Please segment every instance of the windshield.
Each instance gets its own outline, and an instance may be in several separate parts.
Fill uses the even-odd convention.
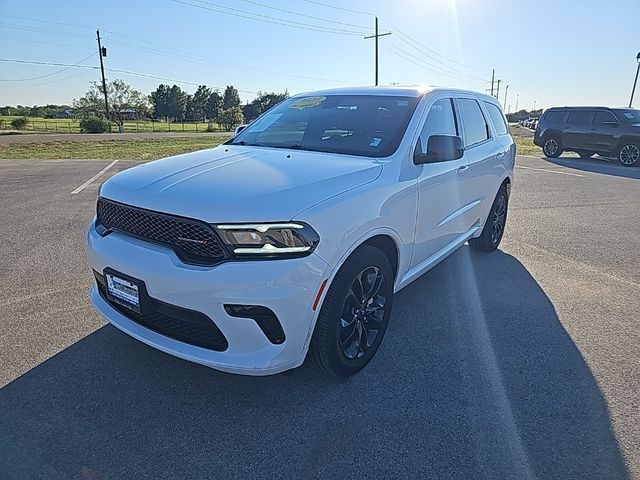
[[[261,116],[232,140],[230,144],[318,151],[372,157],[383,157],[391,155],[396,151],[418,102],[419,98],[398,96],[353,95],[308,96],[291,98],[281,103]]]
[[[622,119],[625,123],[640,123],[640,110],[636,109],[630,109],[622,109],[615,112],[618,113],[618,117]]]

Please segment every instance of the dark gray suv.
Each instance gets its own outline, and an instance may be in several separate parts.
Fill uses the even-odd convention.
[[[557,107],[546,110],[539,122],[535,132],[534,143],[542,148],[545,155],[554,158],[558,157],[565,151],[572,151],[578,153],[580,157],[587,158],[597,153],[603,156],[615,156],[624,166],[634,166],[640,164],[640,110],[629,108],[584,107]]]

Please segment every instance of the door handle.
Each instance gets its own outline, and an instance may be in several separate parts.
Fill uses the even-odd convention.
[[[461,175],[470,168],[468,165],[462,165],[464,166],[460,166],[457,170],[457,173]]]

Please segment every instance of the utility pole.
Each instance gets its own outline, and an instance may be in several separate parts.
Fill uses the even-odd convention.
[[[640,53],[639,51],[636,58],[638,65],[634,82],[632,90],[629,104],[629,108],[631,108],[633,103],[633,99],[638,79],[638,77],[640,73]]]
[[[495,98],[498,100],[499,100],[499,95],[500,85],[502,81],[502,80],[498,79],[500,80],[495,81],[497,82],[497,86]]]
[[[375,86],[378,86],[378,80],[379,76],[378,71],[378,56],[379,58],[378,49],[378,38],[384,36],[391,35],[391,32],[387,32],[385,33],[379,34],[378,25],[378,18],[376,15],[375,20],[375,34],[370,36],[365,36],[364,39],[368,39],[375,38]]]
[[[510,85],[507,85],[505,90],[505,94],[504,99],[503,108],[506,108],[507,104],[507,97],[509,86]]]
[[[494,96],[494,87],[495,73],[495,69],[492,70],[491,88],[491,96]]]
[[[518,92],[516,99],[515,107],[515,111],[517,114],[518,110],[519,94]]]
[[[105,78],[103,61],[103,57],[106,57],[107,53],[106,47],[102,47],[101,44],[100,32],[97,29],[98,54],[99,53],[101,73],[102,77],[102,83],[104,95],[105,103],[105,110],[107,121],[109,118],[109,112],[107,91]]]

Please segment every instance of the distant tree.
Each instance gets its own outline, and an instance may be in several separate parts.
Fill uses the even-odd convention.
[[[13,114],[14,109],[10,106],[5,106],[1,108],[0,109],[0,115],[5,116],[9,116]]]
[[[182,120],[184,117],[188,100],[189,95],[185,92],[178,86],[174,84],[171,88],[169,92],[169,100],[168,98],[169,106],[169,116],[178,121]]]
[[[239,107],[241,103],[239,95],[237,89],[232,86],[227,86],[224,92],[222,105],[222,109],[227,110],[233,107]]]
[[[107,83],[107,91],[109,106],[109,117],[122,127],[124,120],[130,116],[130,111],[145,112],[148,110],[148,101],[146,96],[141,92],[132,88],[130,85],[119,79],[116,79]],[[82,117],[98,116],[105,117],[104,94],[102,84],[94,81],[90,83],[90,87],[83,97],[73,100],[73,106]]]
[[[161,84],[150,94],[149,99],[152,106],[152,114],[153,118],[161,118],[168,119],[169,113],[169,93],[171,88],[169,85]]]
[[[243,110],[245,121],[250,121],[256,118],[263,113],[289,97],[288,90],[283,93],[268,92],[258,92],[258,96],[254,100],[243,107]]]
[[[219,123],[223,126],[225,130],[230,131],[238,125],[242,124],[244,121],[243,115],[240,106],[233,106],[227,109],[222,109],[217,119]]]
[[[222,106],[222,98],[218,90],[214,90],[210,95],[208,99],[205,112],[208,119],[217,119],[220,113]]]
[[[212,92],[210,88],[201,84],[191,98],[190,105],[190,113],[193,120],[202,121],[206,121],[207,113],[207,105]]]
[[[184,120],[189,100],[189,95],[176,85],[172,86],[161,84],[157,88],[149,97],[152,107],[152,114],[154,118],[163,118],[168,121],[171,119],[180,121]]]

